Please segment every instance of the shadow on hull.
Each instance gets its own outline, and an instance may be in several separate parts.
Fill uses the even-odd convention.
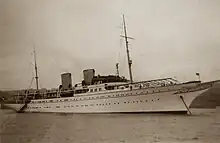
[[[82,115],[109,115],[107,114],[112,115],[124,115],[122,114],[128,115],[143,114],[141,115],[153,114],[158,115],[156,114],[161,115],[165,114],[168,115],[188,115],[188,112],[186,111],[165,111],[149,112],[142,112],[144,111],[136,112],[104,112],[88,113],[66,113],[50,112],[28,112],[20,111],[16,113],[31,113],[50,114],[65,115],[77,114]]]

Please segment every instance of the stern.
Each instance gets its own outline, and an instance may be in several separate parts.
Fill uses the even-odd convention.
[[[22,108],[22,106],[23,108],[25,104],[4,104],[4,106],[17,112],[19,112]]]

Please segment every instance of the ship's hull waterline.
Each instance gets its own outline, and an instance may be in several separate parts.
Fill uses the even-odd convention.
[[[163,92],[153,93],[152,94],[140,92],[133,93],[131,92],[126,92],[121,94],[111,96],[110,94],[102,95],[93,95],[94,98],[88,96],[82,97],[57,98],[53,99],[36,100],[32,100],[32,103],[27,104],[26,108],[21,111],[23,112],[27,112],[62,113],[187,113],[188,111],[187,107],[189,107],[193,100],[199,95],[208,90],[208,88],[199,90],[192,92],[188,92],[180,94],[174,94],[176,91]],[[20,112],[22,107],[26,104],[7,104],[7,106],[12,108],[18,112]]]

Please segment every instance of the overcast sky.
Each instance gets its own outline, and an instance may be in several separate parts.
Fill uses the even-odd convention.
[[[200,72],[201,79],[205,81],[219,79],[220,73],[220,66],[219,62],[220,50],[220,0],[0,0],[0,89],[9,89],[28,88],[34,75],[33,58],[32,51],[35,44],[37,55],[37,61],[39,68],[39,72],[40,88],[47,88],[58,87],[61,82],[60,75],[63,72],[72,72],[73,83],[80,82],[83,76],[82,70],[89,68],[95,68],[97,74],[106,75],[116,73],[115,64],[119,61],[120,73],[128,78],[127,60],[125,51],[124,42],[120,37],[122,22],[122,14],[125,14],[126,21],[128,29],[128,35],[136,39],[130,42],[130,49],[133,62],[132,68],[134,80],[147,80],[166,77],[175,77],[181,81],[196,80],[195,72]],[[34,82],[32,87],[35,87]]]

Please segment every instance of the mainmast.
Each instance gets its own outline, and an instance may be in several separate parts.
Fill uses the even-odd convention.
[[[125,36],[121,36],[125,38],[126,49],[127,55],[128,64],[130,79],[131,84],[133,82],[132,71],[131,67],[132,63],[132,60],[130,58],[128,44],[128,38],[130,39],[134,39],[129,37],[127,37],[126,25],[125,22],[124,14],[123,17],[123,22],[124,32]]]
[[[36,86],[37,91],[39,89],[38,80],[39,77],[38,76],[37,65],[36,58],[35,45],[34,48],[34,56],[35,68],[35,72]]]

